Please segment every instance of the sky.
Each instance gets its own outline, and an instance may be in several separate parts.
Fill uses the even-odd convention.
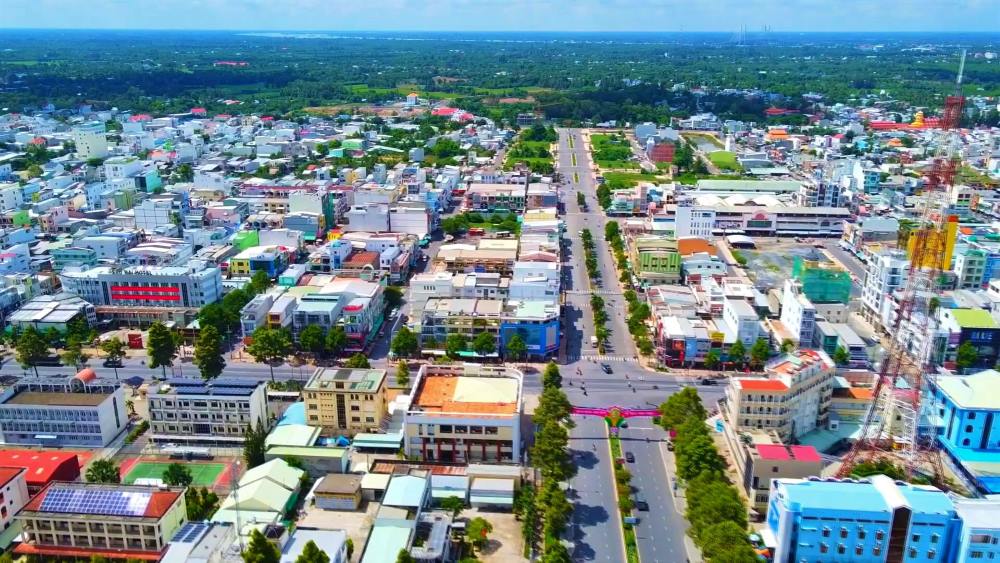
[[[356,31],[360,30],[429,31],[705,31],[734,32],[744,25],[753,32],[767,25],[773,31],[931,31],[1000,31],[1000,0],[84,0],[0,0],[0,28],[162,29],[286,31]]]

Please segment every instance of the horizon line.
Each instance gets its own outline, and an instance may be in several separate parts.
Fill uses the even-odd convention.
[[[620,34],[692,34],[735,33],[740,29],[730,29],[660,30],[534,30],[512,29],[351,29],[295,29],[291,28],[273,29],[243,28],[172,28],[84,27],[6,27],[0,26],[0,32],[11,31],[119,31],[146,32],[231,32],[254,33],[438,33],[547,34],[559,33]],[[831,35],[859,33],[912,34],[973,34],[1000,35],[1000,31],[994,30],[868,30],[864,29],[852,30],[819,30],[801,29],[763,30],[746,30],[747,34],[827,34]]]

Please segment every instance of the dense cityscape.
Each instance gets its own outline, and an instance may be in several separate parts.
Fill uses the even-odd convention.
[[[0,22],[0,561],[92,561],[364,563],[451,562],[963,562],[1000,556],[1000,37],[993,33],[787,33],[741,28],[734,33],[515,33],[52,30],[4,29]]]

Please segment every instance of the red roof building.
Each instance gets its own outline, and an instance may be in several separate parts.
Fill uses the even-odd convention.
[[[128,558],[157,561],[163,556],[170,540],[186,521],[186,512],[183,500],[183,489],[87,483],[53,482],[28,502],[16,517],[23,526],[23,542],[14,550],[16,554],[56,558],[98,555],[114,559]],[[62,530],[54,535],[51,530]]]
[[[756,448],[761,460],[768,461],[789,461],[793,460],[809,462],[821,462],[821,457],[815,448],[811,446],[797,445],[788,446],[780,444],[758,444]]]
[[[24,468],[27,472],[25,478],[29,492],[33,495],[37,493],[52,481],[74,481],[80,477],[80,469],[79,460],[76,454],[56,451],[20,450],[0,450],[0,467]]]

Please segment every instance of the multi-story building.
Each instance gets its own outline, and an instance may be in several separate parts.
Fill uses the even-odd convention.
[[[54,271],[60,272],[67,266],[92,267],[97,265],[97,255],[94,250],[87,248],[70,246],[64,248],[51,250],[50,255],[52,258],[52,267]]]
[[[516,335],[525,343],[527,356],[534,358],[546,358],[558,353],[560,342],[560,305],[549,301],[517,300],[512,299],[505,303],[501,318],[499,352],[503,355],[511,339]]]
[[[6,323],[11,327],[17,327],[21,329],[31,326],[43,332],[50,328],[65,332],[69,324],[77,319],[85,319],[90,326],[96,325],[97,320],[95,307],[90,303],[73,294],[61,292],[54,295],[40,295],[33,298],[7,317]]]
[[[72,135],[76,151],[78,157],[85,160],[104,158],[109,155],[109,149],[105,124],[100,122],[91,122],[73,128]]]
[[[520,463],[523,446],[520,432],[522,408],[522,373],[511,368],[470,364],[437,365],[423,364],[415,378],[410,403],[404,418],[404,454],[428,461]]]
[[[739,377],[730,379],[720,410],[726,410],[734,431],[773,430],[783,443],[788,443],[804,434],[824,425],[828,420],[834,374],[834,363],[825,352],[803,349],[775,360],[765,367],[766,377]]]
[[[722,322],[719,327],[726,333],[725,342],[734,342],[738,340],[749,350],[760,336],[760,320],[754,308],[743,298],[725,296],[723,300],[722,315]]]
[[[445,245],[439,249],[436,260],[445,265],[445,270],[455,273],[491,272],[506,276],[511,276],[517,257],[517,241],[508,241],[514,243],[510,248],[473,248],[468,245]]]
[[[974,348],[976,352],[975,361],[961,368],[974,371],[994,367],[1000,359],[1000,326],[990,312],[982,309],[952,308],[939,308],[936,312],[938,318],[937,333],[932,344],[932,361],[938,364],[942,363],[950,368],[956,368],[958,349],[967,344]]]
[[[60,274],[60,279],[66,291],[77,295],[96,306],[98,316],[111,319],[146,322],[171,316],[191,316],[204,306],[218,301],[222,295],[222,279],[220,269],[200,261],[191,260],[186,266],[158,267],[99,267],[81,271],[68,269]]]
[[[150,438],[156,443],[191,443],[229,445],[243,444],[247,426],[256,428],[259,421],[266,427],[269,423],[266,389],[266,384],[262,381],[232,378],[217,378],[208,382],[198,379],[171,379],[149,395]]]
[[[504,302],[500,300],[476,299],[447,299],[433,298],[428,299],[423,309],[418,330],[423,346],[443,348],[445,341],[450,334],[462,334],[470,343],[478,334],[487,333],[498,339],[503,315]]]
[[[502,277],[497,273],[476,273],[428,272],[414,275],[409,282],[410,292],[408,303],[416,317],[430,298],[496,299],[505,299],[509,296],[510,278]]]
[[[97,555],[110,559],[137,559],[158,561],[165,552],[170,541],[187,520],[184,489],[178,488],[54,482],[29,501],[16,518],[23,526],[23,541],[15,549],[16,555],[41,557],[47,560],[86,558]]]
[[[988,253],[984,250],[973,248],[968,248],[963,252],[955,255],[954,271],[957,277],[957,287],[961,289],[982,289],[988,280],[984,277],[988,258]]]
[[[265,272],[269,278],[276,278],[289,264],[289,248],[275,246],[254,246],[244,250],[229,260],[227,273],[234,276],[249,277],[259,271]]]
[[[311,425],[323,427],[323,433],[330,436],[379,431],[387,414],[386,385],[386,369],[376,369],[317,368],[303,389],[302,393],[305,404],[306,422]]]
[[[1000,505],[997,500],[961,498],[954,498],[953,503],[961,523],[961,527],[953,541],[954,547],[953,563],[972,563],[972,561],[1000,559],[1000,523],[998,523],[997,515]]]
[[[101,448],[106,446],[125,430],[128,421],[123,387],[116,382],[94,381],[95,373],[91,370],[86,370],[66,381],[54,381],[26,379],[5,389],[0,394],[0,433],[4,442],[8,444]]]
[[[805,478],[820,475],[823,468],[823,460],[813,446],[796,445],[790,446],[779,443],[770,432],[755,431],[741,433],[725,432],[724,436],[734,460],[733,467],[737,470],[738,479],[749,499],[750,508],[761,515],[765,514],[768,505],[771,483],[773,479]]]
[[[834,561],[883,562],[920,561],[947,563],[954,561],[952,553],[954,536],[961,528],[961,521],[949,495],[932,487],[899,483],[881,474],[863,480],[777,479],[772,481],[767,520],[768,529],[775,539],[774,561],[784,563],[807,561]]]
[[[517,212],[524,212],[526,205],[527,186],[523,184],[474,184],[466,189],[464,196],[465,207],[470,210],[485,211],[506,210]]]
[[[674,238],[655,236],[641,236],[630,242],[629,249],[633,270],[641,282],[648,284],[666,284],[675,283],[680,280],[681,268],[681,258],[678,252],[678,243]]]
[[[15,467],[0,466],[0,529],[5,531],[15,524],[15,516],[29,500],[30,496],[26,480],[27,468],[19,466]],[[6,549],[14,538],[9,534],[4,534],[4,537],[0,537],[0,548]]]
[[[867,271],[862,292],[862,316],[877,325],[882,309],[884,300],[894,291],[904,286],[909,270],[909,262],[904,252],[898,251],[891,251],[885,250],[874,255],[869,259]]]
[[[786,279],[784,283],[783,298],[782,296],[780,321],[792,336],[795,343],[800,343],[809,347],[813,343],[816,320],[816,308],[806,296],[802,290],[802,283],[793,279]]]

